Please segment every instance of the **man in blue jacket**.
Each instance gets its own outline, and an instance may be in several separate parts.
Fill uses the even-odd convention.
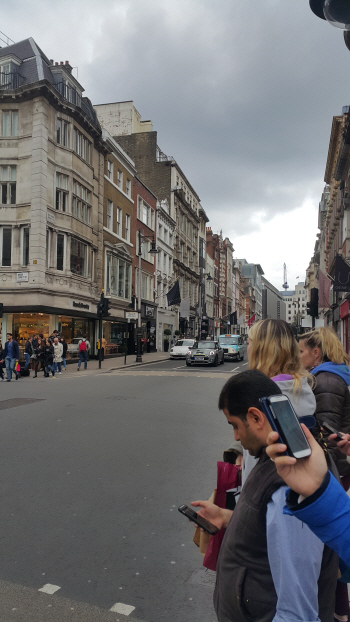
[[[16,363],[19,361],[19,347],[17,342],[13,340],[12,333],[7,333],[7,342],[5,343],[4,354],[4,359],[6,367],[7,382],[10,382],[12,378],[12,372],[14,372],[17,380],[17,376],[15,370]]]

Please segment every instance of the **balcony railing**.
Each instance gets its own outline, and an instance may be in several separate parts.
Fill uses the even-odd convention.
[[[5,90],[11,90],[19,88],[24,82],[24,77],[17,72],[11,72],[9,73],[0,73],[0,89]]]
[[[72,87],[68,84],[62,81],[55,85],[58,91],[64,99],[65,99],[69,102],[77,106],[81,107],[81,97],[77,90],[73,87]]]

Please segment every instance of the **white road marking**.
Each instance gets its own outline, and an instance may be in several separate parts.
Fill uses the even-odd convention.
[[[119,613],[127,616],[131,614],[131,612],[135,610],[135,607],[121,603],[115,603],[110,609],[109,611]]]
[[[247,363],[243,363],[244,364],[241,366],[245,366],[249,364]]]
[[[236,368],[231,371],[233,372],[235,371],[240,368],[238,367],[236,367]]]
[[[61,587],[56,585],[50,584],[46,584],[41,588],[37,590],[51,595],[61,589]]]
[[[186,367],[186,365],[184,365],[174,368],[171,369],[173,370],[182,369]]]

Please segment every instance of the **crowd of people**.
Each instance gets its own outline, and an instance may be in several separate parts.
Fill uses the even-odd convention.
[[[231,377],[224,386],[219,396],[219,407],[234,432],[233,449],[237,457],[237,464],[242,463],[242,488],[239,501],[233,511],[209,501],[198,500],[192,503],[203,517],[225,532],[217,559],[214,604],[219,622],[276,622],[295,621],[347,622],[349,613],[347,584],[350,561],[350,501],[345,492],[350,487],[350,466],[346,456],[350,454],[350,386],[349,358],[333,330],[324,326],[301,336],[298,344],[289,325],[281,320],[263,320],[253,325],[249,333],[247,353],[250,369]],[[261,405],[261,399],[282,394],[288,396],[304,428],[312,449],[311,458],[297,459],[284,455],[287,446],[279,444]],[[325,421],[338,430],[343,440],[336,444],[334,435],[327,436],[321,427]],[[344,558],[340,562],[337,552]],[[289,493],[286,484],[293,488]]]
[[[50,377],[55,378],[57,374],[62,374],[62,369],[66,371],[67,344],[64,338],[58,330],[54,330],[51,336],[46,338],[41,334],[37,334],[27,339],[24,349],[25,369],[29,372],[34,372],[33,378],[37,378],[40,371],[43,372],[43,377],[48,378]],[[14,374],[16,381],[20,377],[19,364],[19,360],[20,356],[18,343],[13,339],[12,333],[7,333],[7,340],[3,349],[0,343],[0,380],[4,382],[4,365],[6,372],[6,381],[10,383]],[[84,369],[87,368],[88,357],[90,344],[85,335],[79,340],[78,347],[79,357],[77,367],[78,372],[84,360]]]

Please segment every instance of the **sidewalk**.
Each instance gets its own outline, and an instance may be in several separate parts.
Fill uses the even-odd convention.
[[[101,370],[99,370],[99,361],[94,359],[88,360],[87,370],[84,370],[84,363],[81,364],[80,371],[84,371],[84,373],[91,372],[99,372],[101,373],[122,368],[134,367],[169,359],[169,354],[164,352],[157,352],[153,353],[146,353],[142,355],[142,362],[136,364],[136,354],[131,354],[126,357],[126,366],[124,363],[124,356],[118,357],[108,358],[101,362]],[[62,371],[62,374],[77,374],[77,366],[78,358],[76,363],[67,364],[67,372]]]

